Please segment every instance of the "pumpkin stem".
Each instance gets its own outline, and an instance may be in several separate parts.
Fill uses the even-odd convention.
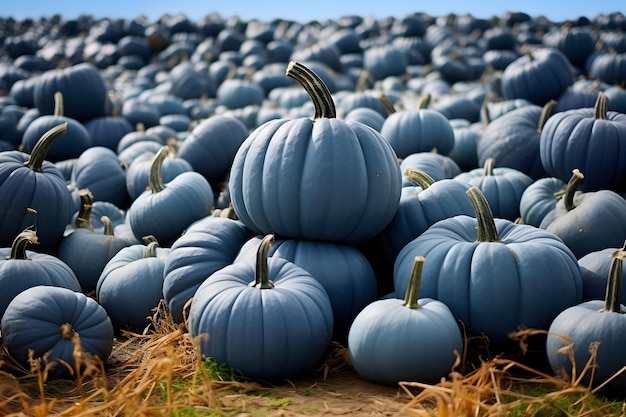
[[[403,306],[413,309],[418,309],[423,307],[419,303],[419,294],[423,264],[426,259],[422,256],[415,256],[410,278],[404,299]]]
[[[12,244],[11,249],[11,255],[6,259],[17,260],[27,260],[29,259],[26,254],[26,249],[29,244],[39,244],[38,238],[35,231],[30,229],[26,229],[17,235]]]
[[[607,119],[608,103],[607,96],[603,92],[599,92],[596,102],[594,106],[594,119],[598,120],[600,119],[605,120]]]
[[[541,133],[544,126],[547,121],[554,113],[556,109],[557,104],[556,100],[552,99],[545,104],[542,109],[538,124],[537,133]]]
[[[287,66],[286,75],[294,79],[306,90],[314,104],[315,113],[313,119],[314,121],[320,118],[336,118],[336,108],[331,94],[328,88],[321,78],[314,72],[302,64],[296,61],[291,61]]]
[[[63,339],[72,339],[72,336],[73,338],[75,332],[72,325],[70,323],[66,322],[60,326],[61,335]]]
[[[477,186],[472,186],[465,192],[470,198],[474,207],[477,221],[477,243],[486,242],[498,242],[499,238],[492,211],[484,195]]]
[[[91,217],[93,205],[93,195],[89,189],[80,189],[79,192],[79,196],[81,203],[81,207],[74,223],[74,228],[85,228],[93,230],[93,227],[91,223]]]
[[[385,94],[380,94],[379,99],[381,101],[388,116],[396,112],[396,110],[393,104]]]
[[[166,187],[163,181],[161,173],[162,165],[169,153],[168,146],[162,146],[157,153],[153,156],[150,167],[149,176],[149,182],[148,189],[150,189],[153,194],[163,191]]]
[[[563,195],[563,200],[566,211],[570,211],[575,208],[574,203],[574,196],[579,184],[581,183],[584,178],[584,176],[578,169],[574,169],[571,177],[567,184],[565,191]]]
[[[493,158],[489,158],[485,160],[484,167],[484,171],[483,175],[486,176],[493,176],[493,172],[495,164],[495,159]]]
[[[154,241],[152,241],[147,244],[145,249],[143,258],[146,258],[157,257],[157,249],[159,246],[158,242]]]
[[[30,158],[24,163],[24,165],[35,171],[40,172],[48,151],[53,142],[60,136],[67,132],[68,123],[64,122],[52,128],[42,135],[40,139],[35,144],[30,154]]]
[[[414,183],[424,190],[426,189],[436,181],[425,172],[419,169],[415,168],[407,168],[403,173],[406,178],[410,181]]]
[[[103,234],[109,236],[114,236],[114,228],[111,220],[108,216],[104,215],[99,218],[103,225]]]
[[[274,284],[269,278],[268,253],[271,248],[275,238],[274,234],[267,234],[261,241],[257,253],[256,262],[256,266],[254,274],[254,281],[249,284],[249,286],[260,289],[269,289],[274,288]]]
[[[429,106],[431,102],[432,97],[431,94],[427,93],[418,101],[417,105],[417,109],[420,110],[427,109]]]
[[[623,261],[626,257],[626,241],[622,248],[612,253],[612,260],[609,272],[606,291],[605,306],[602,311],[606,311],[618,313],[626,313],[626,311],[621,310],[621,299],[623,275]]]
[[[54,95],[54,106],[53,115],[59,117],[64,115],[64,108],[63,95],[60,91],[56,91]]]
[[[481,113],[484,123],[485,127],[491,123],[491,117],[489,109],[489,104],[491,101],[488,95],[483,102],[481,108]]]

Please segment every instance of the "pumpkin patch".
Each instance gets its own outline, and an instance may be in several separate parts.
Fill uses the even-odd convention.
[[[438,17],[417,13],[401,18],[375,19],[354,15],[335,20],[308,22],[225,19],[215,13],[197,21],[180,14],[158,19],[43,18],[20,21],[0,17],[0,372],[10,383],[0,382],[0,415],[86,415],[94,404],[102,415],[184,415],[179,399],[213,410],[231,399],[215,390],[227,369],[238,383],[260,384],[251,390],[238,384],[239,395],[323,375],[323,380],[346,370],[363,384],[427,393],[440,389],[426,411],[446,415],[514,415],[505,398],[492,393],[456,409],[459,381],[470,381],[491,360],[514,357],[528,375],[534,365],[553,389],[604,386],[623,401],[624,377],[610,379],[624,364],[620,360],[624,243],[626,236],[626,118],[624,114],[624,20],[615,14],[561,24],[516,12],[488,20],[452,14]],[[75,383],[80,401],[49,400],[52,379]],[[119,388],[130,380],[114,377],[96,386],[115,370],[138,382],[135,394]],[[590,345],[600,366],[593,379],[585,374]],[[534,348],[539,359],[527,357],[527,335],[544,337]],[[132,348],[146,360],[164,360],[145,370],[137,356],[123,357]],[[505,384],[510,367],[486,379]],[[39,404],[30,393],[32,377],[39,378]],[[367,414],[370,404],[343,414]],[[486,397],[501,409],[485,411]],[[208,365],[220,371],[209,376]]]

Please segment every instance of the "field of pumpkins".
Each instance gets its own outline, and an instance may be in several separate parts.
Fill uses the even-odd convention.
[[[343,365],[382,390],[409,382],[442,390],[461,375],[470,375],[489,359],[509,354],[524,362],[512,334],[532,333],[541,375],[557,387],[606,394],[622,403],[626,380],[626,291],[622,291],[626,245],[626,17],[620,13],[560,22],[515,11],[498,17],[408,15],[401,18],[375,19],[353,15],[327,21],[251,20],[209,14],[197,22],[183,15],[146,19],[47,18],[18,20],[0,16],[0,388],[0,415],[238,415],[181,412],[168,385],[164,407],[146,413],[82,393],[81,400],[63,404],[48,388],[56,381],[96,380],[115,368],[110,356],[132,338],[167,337],[168,331],[187,341],[187,359],[212,360],[250,381],[279,386],[309,376],[334,352],[343,355]],[[427,411],[438,415],[460,415],[449,392]],[[470,415],[492,415],[481,401],[463,409]],[[22,381],[38,380],[41,390],[30,398]],[[475,340],[486,342],[488,353],[476,354]],[[159,348],[139,343],[139,351]],[[183,378],[171,372],[164,380]]]

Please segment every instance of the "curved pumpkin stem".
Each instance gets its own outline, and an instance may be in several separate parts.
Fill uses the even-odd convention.
[[[29,244],[39,244],[38,238],[34,230],[26,229],[17,235],[12,244],[11,249],[11,255],[6,259],[17,260],[27,260],[29,259],[26,254],[26,249]]]
[[[50,147],[57,138],[67,132],[68,123],[64,122],[52,128],[42,135],[40,139],[35,144],[31,152],[30,157],[24,164],[26,166],[35,171],[40,172],[48,151]]]
[[[596,102],[594,106],[594,119],[598,120],[600,119],[605,120],[607,119],[608,103],[607,97],[605,93],[599,92]]]
[[[103,234],[107,236],[114,236],[114,227],[111,220],[108,216],[104,215],[99,218],[103,225]]]
[[[381,93],[379,96],[379,99],[383,105],[386,112],[388,116],[396,112],[396,110],[393,104],[386,95]]]
[[[416,184],[425,191],[430,185],[434,184],[435,180],[425,172],[419,169],[415,168],[407,168],[403,173],[406,178],[410,181]]]
[[[574,169],[571,177],[567,184],[565,191],[563,195],[563,200],[566,211],[570,211],[575,208],[574,203],[574,196],[579,184],[581,183],[584,178],[584,176],[578,169]]]
[[[604,312],[605,311],[620,313],[626,313],[626,311],[621,309],[621,301],[623,273],[623,261],[626,257],[626,241],[623,247],[612,254],[612,260],[609,272],[609,275],[607,283]]]
[[[154,241],[150,241],[146,246],[145,251],[144,249],[144,254],[143,258],[157,257],[157,249],[159,246],[158,242]]]
[[[465,192],[470,198],[474,207],[477,221],[477,243],[486,242],[500,242],[492,211],[484,195],[477,186],[472,186]]]
[[[495,159],[493,158],[489,158],[485,160],[484,167],[484,171],[483,175],[486,176],[493,176],[493,172],[495,165]]]
[[[403,306],[413,309],[418,309],[423,307],[418,303],[419,298],[419,294],[421,279],[422,270],[425,259],[423,256],[415,256],[410,278],[404,300]]]
[[[80,189],[79,192],[79,196],[81,203],[81,207],[74,223],[74,228],[85,228],[93,230],[93,227],[91,223],[91,217],[93,205],[93,195],[89,189]]]
[[[256,266],[254,274],[254,281],[249,284],[249,286],[260,289],[269,289],[274,288],[274,284],[269,278],[268,253],[271,248],[275,238],[274,234],[267,234],[261,241],[257,253],[256,262]]]
[[[314,104],[315,113],[313,119],[314,121],[320,118],[336,118],[336,108],[331,94],[328,88],[321,78],[314,72],[302,64],[296,61],[291,61],[287,66],[286,75],[294,79],[306,90]]]
[[[547,121],[554,113],[558,104],[556,100],[552,99],[543,106],[542,110],[538,124],[537,133],[541,133]]]
[[[153,157],[151,162],[148,181],[149,183],[148,187],[153,194],[163,191],[166,187],[163,181],[161,173],[163,163],[169,153],[169,149],[168,146],[162,146],[159,150]]]
[[[418,101],[417,105],[417,109],[420,110],[427,109],[430,105],[432,98],[431,94],[427,93]]]

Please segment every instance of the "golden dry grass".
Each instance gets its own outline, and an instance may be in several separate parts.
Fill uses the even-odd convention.
[[[466,357],[460,357],[449,377],[434,385],[408,381],[399,382],[398,392],[394,394],[392,388],[383,389],[356,376],[350,377],[350,384],[359,386],[349,392],[342,392],[341,383],[348,383],[344,375],[352,370],[347,349],[334,342],[323,363],[314,371],[317,381],[333,381],[322,390],[313,390],[320,385],[310,380],[289,382],[287,387],[274,387],[241,378],[224,378],[209,372],[184,326],[173,322],[161,305],[155,312],[151,325],[143,334],[125,333],[116,344],[113,352],[106,364],[75,349],[75,359],[81,372],[74,372],[74,379],[54,379],[49,374],[51,364],[46,363],[45,358],[32,359],[30,370],[22,369],[4,351],[0,353],[0,416],[98,416],[255,415],[254,410],[263,415],[328,415],[335,414],[356,415],[431,416],[451,417],[470,416],[613,416],[626,415],[626,407],[623,402],[602,400],[596,395],[602,387],[591,388],[580,385],[582,375],[573,375],[570,379],[537,369],[518,361],[498,356],[480,360],[471,365]],[[515,334],[523,351],[527,338],[547,332],[527,330]],[[304,407],[321,394],[332,398],[322,400],[323,407]],[[366,400],[375,405],[366,409],[355,404]],[[583,372],[593,372],[594,367],[592,358]],[[342,407],[342,398],[348,406]],[[194,413],[182,414],[191,409]]]

